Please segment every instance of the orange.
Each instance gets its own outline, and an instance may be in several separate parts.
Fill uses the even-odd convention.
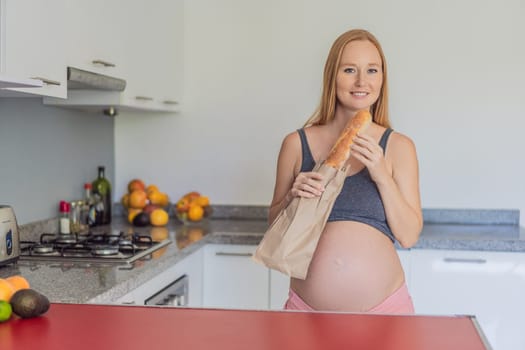
[[[201,196],[199,192],[195,191],[193,191],[184,195],[183,198],[185,198],[189,200],[190,202],[197,198]]]
[[[143,190],[134,190],[129,196],[129,207],[132,208],[142,209],[143,208],[147,205],[147,195],[145,191]]]
[[[15,292],[15,290],[11,283],[4,279],[0,279],[0,300],[3,300],[9,302],[12,296]]]
[[[209,206],[210,202],[208,197],[206,196],[200,196],[196,198],[195,201],[199,206],[204,207]]]
[[[128,184],[128,192],[131,193],[136,190],[140,190],[145,191],[146,187],[144,183],[141,179],[132,179]]]
[[[163,209],[155,209],[150,215],[150,221],[153,226],[163,226],[167,224],[169,220],[169,216],[167,212]]]
[[[133,218],[134,220],[135,216],[141,212],[142,212],[142,209],[130,208],[128,210],[128,221],[129,223],[133,223]]]
[[[147,196],[151,203],[157,205],[164,206],[161,204],[163,201],[163,195],[161,192],[157,191],[151,191],[147,193]]]
[[[129,208],[129,194],[127,193],[122,196],[121,201],[122,205],[126,208]]]
[[[161,193],[159,205],[165,207],[169,205],[169,197],[166,193],[162,192]]]
[[[192,221],[198,221],[202,219],[204,214],[204,210],[201,206],[197,205],[191,205],[188,212],[188,219]]]
[[[160,192],[158,187],[156,185],[152,184],[151,184],[146,187],[146,191],[148,195],[152,192]]]
[[[15,292],[22,289],[29,289],[30,287],[29,283],[25,278],[20,275],[16,275],[6,278],[5,280],[9,282],[14,287],[15,291]]]

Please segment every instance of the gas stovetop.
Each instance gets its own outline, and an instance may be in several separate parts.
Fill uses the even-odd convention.
[[[171,240],[153,241],[149,235],[144,235],[135,233],[129,234],[121,233],[94,233],[90,232],[86,234],[59,234],[43,233],[40,237],[39,241],[20,241],[20,260],[51,261],[79,262],[128,264],[139,259],[147,259],[155,251],[169,244]]]

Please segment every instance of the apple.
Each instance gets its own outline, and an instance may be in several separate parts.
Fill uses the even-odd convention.
[[[140,179],[132,179],[128,184],[128,192],[131,193],[135,190],[140,190],[144,191],[146,190],[146,186],[144,182]]]
[[[177,212],[181,213],[186,212],[188,211],[190,206],[190,202],[188,199],[184,198],[181,198],[176,204],[176,208]]]
[[[153,204],[148,204],[143,208],[143,212],[148,213],[146,214],[151,214],[154,210],[160,208],[160,206]]]

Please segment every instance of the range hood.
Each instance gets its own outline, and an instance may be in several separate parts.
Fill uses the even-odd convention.
[[[115,91],[124,91],[126,86],[126,80],[92,72],[72,67],[67,67],[67,84],[68,90],[92,90]]]

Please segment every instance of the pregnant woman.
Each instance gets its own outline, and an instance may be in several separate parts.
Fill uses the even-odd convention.
[[[406,286],[404,273],[394,245],[395,241],[407,249],[416,243],[422,228],[422,217],[419,188],[418,162],[415,147],[410,138],[391,129],[388,114],[387,72],[385,58],[378,40],[366,30],[351,30],[338,37],[333,44],[325,64],[322,95],[319,107],[303,128],[286,136],[283,141],[279,155],[274,193],[269,213],[271,223],[294,197],[312,197],[322,195],[321,175],[312,171],[316,162],[325,159],[347,122],[363,109],[370,111],[373,121],[366,131],[357,135],[352,146],[347,176],[342,190],[337,198],[319,241],[305,280],[292,278],[285,309],[410,314],[414,313],[412,301]]]

